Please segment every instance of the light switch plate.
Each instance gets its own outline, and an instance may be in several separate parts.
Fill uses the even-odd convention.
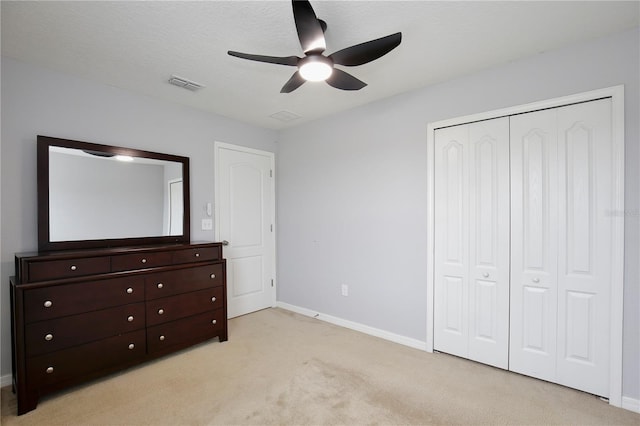
[[[202,224],[201,226],[202,230],[212,230],[213,228],[213,223],[212,219],[202,219]]]

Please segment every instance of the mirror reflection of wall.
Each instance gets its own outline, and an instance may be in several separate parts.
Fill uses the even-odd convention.
[[[169,235],[170,197],[168,181],[182,177],[182,166],[178,163],[137,158],[128,162],[119,161],[114,157],[101,157],[84,153],[80,150],[56,147],[51,147],[49,152],[50,208],[50,241],[66,241],[96,239],[129,238]],[[182,235],[182,216],[175,210],[171,220],[179,224],[172,235]]]

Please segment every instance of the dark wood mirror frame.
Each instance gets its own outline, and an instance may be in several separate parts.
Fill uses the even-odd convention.
[[[185,157],[120,147],[42,136],[38,135],[37,140],[37,174],[38,220],[38,251],[52,251],[97,248],[124,247],[141,245],[164,244],[174,244],[190,243],[190,221],[189,158]],[[182,164],[183,194],[183,235],[163,236],[84,240],[50,241],[50,215],[49,160],[49,150],[51,146],[84,150],[113,155],[121,155],[176,162]]]

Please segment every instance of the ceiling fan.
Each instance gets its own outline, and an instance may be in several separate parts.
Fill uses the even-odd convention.
[[[323,21],[318,19],[309,1],[303,0],[292,0],[293,14],[299,40],[305,56],[301,58],[296,56],[278,57],[250,54],[233,51],[227,51],[230,56],[261,62],[298,67],[298,69],[282,88],[280,93],[289,93],[298,88],[307,81],[325,81],[333,87],[344,90],[359,90],[368,85],[362,81],[333,65],[354,66],[365,64],[381,57],[392,50],[400,44],[402,36],[400,32],[343,49],[326,56],[322,54],[326,48],[324,34],[328,25]]]

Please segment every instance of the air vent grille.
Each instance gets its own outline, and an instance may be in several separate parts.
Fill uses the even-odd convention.
[[[200,89],[206,87],[201,84],[178,76],[172,75],[168,81],[171,84],[180,87],[184,88],[191,91],[196,91]]]
[[[270,115],[270,117],[283,122],[288,122],[302,117],[292,112],[286,111],[282,111],[278,112]]]

